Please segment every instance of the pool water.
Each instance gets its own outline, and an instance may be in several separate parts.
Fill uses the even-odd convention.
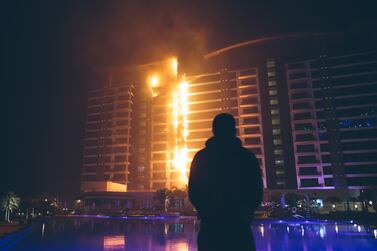
[[[35,231],[22,240],[10,250],[37,251],[45,251],[49,250],[60,251],[86,250],[97,251],[118,251],[122,250],[133,251],[187,251],[196,250],[196,235],[199,228],[199,222],[195,219],[181,219],[177,220],[157,219],[130,219],[76,218],[57,218],[46,222]],[[340,251],[363,250],[377,250],[377,230],[370,229],[366,226],[350,223],[294,221],[255,221],[252,226],[257,249],[272,251],[285,250],[296,251],[323,250],[327,251],[334,250]],[[221,220],[218,225],[221,226]]]

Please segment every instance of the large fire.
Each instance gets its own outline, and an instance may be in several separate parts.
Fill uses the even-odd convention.
[[[172,161],[172,166],[177,169],[179,173],[178,180],[180,185],[187,185],[187,144],[186,144],[188,133],[188,124],[187,120],[188,110],[188,103],[187,99],[188,95],[188,86],[187,82],[183,79],[176,87],[173,93],[173,100],[172,111],[175,141],[174,152],[174,157]]]
[[[187,155],[188,150],[187,147],[188,125],[188,84],[184,77],[178,77],[178,62],[176,58],[172,58],[167,61],[167,66],[161,72],[161,78],[155,73],[148,78],[151,90],[152,97],[156,97],[159,95],[158,88],[163,85],[165,88],[169,89],[169,93],[167,101],[167,114],[168,112],[167,121],[168,142],[167,155],[167,170],[169,171],[168,176],[172,173],[176,173],[173,183],[183,188],[187,183],[188,160]]]

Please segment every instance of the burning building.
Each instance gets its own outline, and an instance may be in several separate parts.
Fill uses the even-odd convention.
[[[374,157],[375,119],[375,52],[354,56],[334,51],[338,56],[323,58],[323,49],[317,46],[319,38],[334,36],[323,34],[300,35],[271,37],[233,45],[208,54],[201,72],[191,72],[187,75],[178,72],[178,63],[176,58],[138,67],[136,77],[123,70],[113,69],[104,71],[109,77],[105,86],[89,93],[82,184],[82,191],[96,191],[139,192],[154,191],[161,188],[184,188],[187,184],[190,163],[195,153],[205,145],[205,141],[212,135],[211,124],[214,115],[223,112],[231,113],[236,119],[238,136],[246,147],[256,155],[262,168],[264,187],[268,189],[303,189],[366,188],[375,186],[375,171],[376,161]],[[368,86],[353,94],[346,87]],[[336,103],[335,112],[327,108]],[[349,105],[341,101],[348,100]],[[328,85],[332,86],[329,92]]]

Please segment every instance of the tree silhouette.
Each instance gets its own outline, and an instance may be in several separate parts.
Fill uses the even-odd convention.
[[[20,199],[14,192],[10,191],[11,192],[8,192],[2,200],[1,204],[2,208],[5,212],[5,221],[10,222],[10,214],[19,208],[20,203]]]

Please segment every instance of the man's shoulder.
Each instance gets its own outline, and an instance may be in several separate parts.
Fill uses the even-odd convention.
[[[199,158],[203,156],[206,156],[209,152],[208,148],[207,147],[200,149],[197,153],[196,151],[195,158]]]
[[[255,157],[255,154],[250,150],[242,146],[240,148],[240,152],[245,155],[248,156]]]
[[[241,147],[240,152],[240,156],[243,162],[244,161],[249,163],[252,162],[257,162],[257,159],[254,153],[250,150],[244,147]]]

